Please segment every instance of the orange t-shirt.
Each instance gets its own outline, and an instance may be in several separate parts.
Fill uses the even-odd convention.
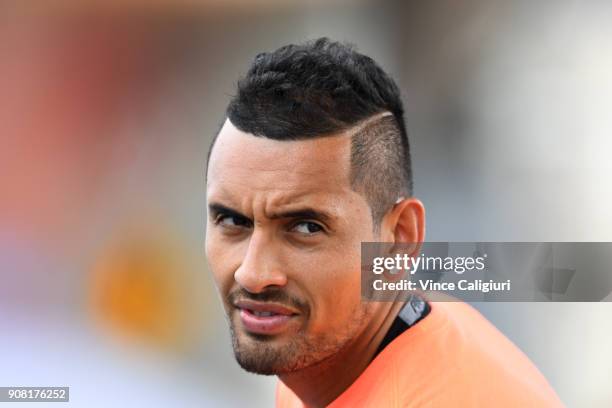
[[[431,311],[425,318],[401,334],[382,350],[357,379],[329,405],[330,408],[351,407],[557,407],[564,406],[544,377],[525,355],[478,312],[466,303],[458,302],[430,302]],[[276,404],[277,408],[304,407],[300,399],[279,380],[276,393]]]

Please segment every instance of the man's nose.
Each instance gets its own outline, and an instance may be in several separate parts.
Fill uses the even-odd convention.
[[[267,237],[263,231],[254,231],[250,239],[246,254],[240,266],[235,272],[234,277],[237,283],[243,288],[249,292],[254,293],[259,293],[272,286],[285,286],[287,282],[287,278],[284,272],[283,263],[279,252],[278,243],[274,242],[273,238]]]

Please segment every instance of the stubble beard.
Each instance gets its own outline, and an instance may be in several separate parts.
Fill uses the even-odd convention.
[[[371,309],[367,306],[358,305],[355,310],[350,321],[345,325],[336,329],[336,333],[329,333],[311,334],[301,331],[287,337],[280,338],[276,336],[260,335],[236,330],[234,323],[231,318],[229,322],[233,348],[236,360],[243,369],[252,373],[264,375],[280,375],[294,372],[323,363],[347,348],[359,337],[371,315]]]

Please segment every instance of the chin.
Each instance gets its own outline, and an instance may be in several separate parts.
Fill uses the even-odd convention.
[[[234,352],[236,360],[241,367],[245,370],[252,373],[264,375],[276,375],[292,371],[290,362],[287,361],[287,348],[267,336],[257,335],[244,335],[236,342],[234,342]]]
[[[308,365],[304,353],[300,353],[299,340],[299,336],[273,336],[249,333],[240,331],[236,332],[232,327],[232,342],[236,360],[241,367],[247,372],[263,375],[278,375],[293,372],[301,369]]]

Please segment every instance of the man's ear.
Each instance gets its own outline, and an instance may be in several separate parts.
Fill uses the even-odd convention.
[[[407,248],[407,244],[415,244],[414,248],[408,252],[418,252],[425,237],[425,210],[424,206],[420,200],[411,197],[399,200],[385,216],[381,225],[384,237],[382,237],[384,242],[393,242],[396,244],[403,244],[402,247]]]

